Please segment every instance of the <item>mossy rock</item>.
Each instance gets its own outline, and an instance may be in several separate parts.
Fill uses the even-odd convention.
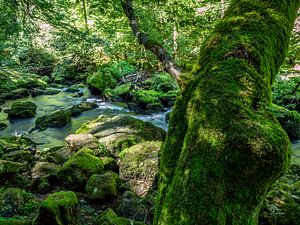
[[[117,81],[116,80],[111,73],[107,71],[103,71],[99,70],[98,72],[91,75],[87,78],[87,82],[88,86],[92,93],[102,95],[104,92],[106,88],[113,88],[117,85]]]
[[[103,162],[104,166],[104,170],[109,170],[111,171],[119,173],[117,172],[119,172],[119,168],[117,164],[117,162],[114,158],[110,157],[101,157],[101,159]]]
[[[141,109],[146,110],[148,105],[151,104],[157,103],[161,103],[159,98],[162,94],[162,93],[152,90],[138,90],[133,92],[134,100],[134,101]]]
[[[0,98],[8,100],[13,100],[26,97],[30,96],[30,92],[27,89],[21,88],[14,90],[10,92],[1,94],[0,97]]]
[[[78,103],[80,104],[75,105],[68,109],[71,111],[71,115],[75,117],[76,116],[78,116],[85,111],[88,111],[94,109],[98,107],[97,103],[93,102],[81,102],[83,103]]]
[[[164,130],[155,126],[149,122],[145,122],[134,118],[129,116],[100,116],[99,118],[93,121],[84,124],[81,128],[75,132],[79,134],[84,133],[89,133],[94,135],[98,140],[102,144],[108,149],[113,156],[118,156],[118,153],[127,148],[141,142],[146,141],[160,141],[164,140],[166,135]]]
[[[8,116],[8,118],[12,119],[25,118],[30,118],[35,116],[37,107],[36,104],[33,103],[29,101],[25,101],[27,102],[16,102],[12,103],[11,108],[9,111]]]
[[[68,161],[64,163],[63,167],[61,169],[58,173],[58,177],[60,182],[65,186],[71,189],[72,190],[79,190],[77,191],[83,190],[84,187],[89,177],[94,174],[101,174],[104,168],[103,163],[100,158],[96,157],[89,153],[83,152],[78,152],[72,156]]]
[[[12,217],[21,213],[22,213],[22,209],[24,205],[32,199],[32,196],[28,193],[19,188],[8,188],[4,189],[0,189],[0,217]]]
[[[102,214],[98,217],[97,221],[97,225],[145,225],[144,223],[135,221],[131,221],[127,219],[122,217],[118,217],[116,213],[111,209],[108,209],[101,213]]]
[[[51,127],[62,127],[71,122],[71,112],[68,110],[62,110],[49,115],[47,115],[40,117],[37,118],[35,124],[35,128],[40,130],[45,129]]]
[[[5,123],[0,123],[0,130],[3,130],[7,128],[9,126]]]
[[[31,175],[32,179],[32,184],[31,188],[38,193],[47,193],[58,185],[58,181],[57,176],[58,173],[61,168],[61,165],[56,164],[48,162],[37,162],[33,168],[32,171]]]
[[[146,210],[142,204],[142,202],[136,195],[136,194],[130,191],[126,191],[122,196],[122,197],[119,204],[115,210],[118,216],[121,216],[131,220],[140,221],[145,221],[146,217],[147,219],[147,214]]]
[[[35,158],[34,157],[34,153],[33,151],[25,150],[16,150],[18,151],[14,151],[4,154],[1,159],[15,162],[30,164],[29,165],[33,162]]]
[[[35,74],[29,73],[24,72],[16,69],[8,68],[1,68],[0,71],[0,94],[5,93],[8,98],[5,99],[16,99],[21,97],[23,95],[18,95],[12,96],[14,95],[10,93],[18,93],[17,89],[23,88],[23,90],[35,88],[45,88],[48,84],[42,80],[41,77]],[[27,93],[28,95],[28,90]]]
[[[70,148],[67,146],[56,146],[58,147],[47,148],[36,152],[36,157],[37,157],[39,161],[44,161],[51,162],[57,164],[62,164],[68,160],[71,156],[75,154],[75,151],[74,151]]]
[[[4,160],[0,160],[0,176],[4,176],[10,174],[15,174],[25,170],[27,166],[21,163],[10,161]]]
[[[71,149],[76,151],[82,148],[98,149],[98,142],[96,138],[91,134],[69,134],[65,139],[66,142]]]
[[[144,142],[140,143],[122,151],[119,156],[120,156],[120,161],[119,165],[120,177],[123,179],[128,180],[133,190],[139,195],[146,195],[148,190],[152,185],[158,172],[158,153],[160,149],[162,142],[159,141],[155,142]]]
[[[8,153],[12,151],[21,150],[35,150],[36,148],[36,143],[34,143],[30,138],[24,137],[20,137],[13,136],[9,137],[1,137],[0,140],[0,157],[1,155],[1,154]]]
[[[291,111],[283,107],[272,104],[270,108],[271,110],[274,114],[276,118],[282,127],[287,133],[291,141],[298,140],[300,139],[300,114],[296,111]]]
[[[75,193],[70,191],[60,191],[50,195],[44,200],[40,206],[39,210],[38,215],[33,223],[35,225],[61,225],[76,224],[76,218],[78,201],[77,197]]]
[[[90,200],[97,201],[102,201],[106,199],[116,198],[117,194],[117,183],[115,177],[110,173],[106,173],[100,175],[96,174],[92,175],[89,179],[85,188],[85,192]]]
[[[119,98],[124,101],[127,101],[131,99],[131,97],[130,93],[132,89],[133,85],[131,82],[127,82],[129,83],[122,84],[118,86],[117,85],[114,89],[106,88],[104,92],[105,96],[108,97],[108,98],[116,101]]]

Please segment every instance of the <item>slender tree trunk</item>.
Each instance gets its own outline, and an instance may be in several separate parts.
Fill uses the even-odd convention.
[[[87,18],[86,2],[86,0],[83,0],[83,7],[84,19],[85,23],[86,31],[89,32],[89,30]]]
[[[221,18],[223,18],[225,14],[225,0],[221,0]]]
[[[288,137],[267,107],[271,102],[271,85],[285,57],[289,39],[299,5],[299,0],[234,0],[226,12],[224,17],[216,27],[210,38],[206,42],[201,50],[198,69],[190,76],[188,84],[183,90],[182,95],[178,98],[171,116],[168,134],[161,153],[159,190],[154,225],[256,225],[259,211],[263,199],[270,185],[282,174],[288,163],[290,145]]]

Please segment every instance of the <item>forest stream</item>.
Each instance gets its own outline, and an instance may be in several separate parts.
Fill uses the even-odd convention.
[[[20,135],[24,134],[35,142],[39,143],[38,148],[40,149],[63,145],[65,137],[69,134],[75,133],[76,130],[84,123],[95,119],[102,115],[122,115],[127,114],[144,121],[148,121],[161,128],[167,131],[167,124],[165,120],[165,117],[169,110],[164,112],[158,112],[151,114],[138,114],[129,110],[124,106],[127,104],[109,102],[105,102],[90,94],[89,90],[86,88],[78,88],[84,95],[81,97],[74,97],[74,93],[66,92],[66,88],[62,89],[58,89],[60,92],[54,95],[43,95],[35,97],[28,97],[17,100],[22,102],[31,101],[37,105],[36,117],[33,118],[19,119],[11,121],[7,120],[7,115],[4,111],[0,112],[0,122],[7,123],[8,127],[4,130],[0,131],[0,136]],[[96,102],[99,107],[82,113],[82,114],[76,117],[73,117],[71,122],[65,126],[60,128],[48,128],[44,130],[35,130],[31,133],[27,133],[34,127],[36,118],[41,116],[48,115],[58,110],[64,110],[83,101]],[[16,100],[8,100],[3,106],[3,108],[10,108],[11,104]]]

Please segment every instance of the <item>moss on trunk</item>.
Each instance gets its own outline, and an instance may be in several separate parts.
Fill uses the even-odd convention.
[[[271,85],[285,56],[290,35],[299,5],[299,0],[241,0],[232,2],[224,17],[216,27],[211,36],[204,45],[201,52],[198,67],[191,76],[190,81],[177,101],[171,117],[168,135],[161,154],[159,191],[154,224],[167,225],[193,225],[197,224],[206,225],[229,225],[233,224],[244,225],[252,225],[257,224],[257,219],[263,197],[270,185],[282,174],[288,163],[290,148],[289,139],[267,106],[271,104]]]

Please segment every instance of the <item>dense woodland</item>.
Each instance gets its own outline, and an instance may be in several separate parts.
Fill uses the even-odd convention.
[[[0,225],[151,225],[300,225],[300,4],[299,0],[70,0],[0,0]]]

